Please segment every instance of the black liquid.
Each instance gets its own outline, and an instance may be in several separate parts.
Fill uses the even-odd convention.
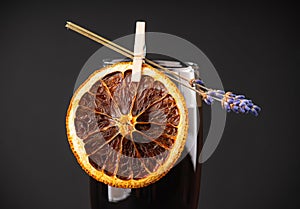
[[[202,113],[200,107],[199,111],[200,119],[200,125],[197,140],[197,146],[196,165],[194,169],[191,157],[188,153],[185,158],[173,168],[170,171],[167,175],[155,183],[143,188],[135,189],[131,189],[130,195],[126,198],[117,202],[110,202],[108,198],[108,186],[91,178],[90,179],[90,193],[91,209],[164,209],[197,209],[200,189],[201,169],[201,164],[198,163],[198,159],[202,146],[203,133],[202,132]]]

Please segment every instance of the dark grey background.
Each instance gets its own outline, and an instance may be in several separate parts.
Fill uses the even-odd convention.
[[[22,208],[37,209],[43,208],[48,209],[84,209],[89,208],[88,177],[79,167],[69,148],[65,131],[65,114],[77,75],[85,62],[100,46],[64,28],[65,21],[70,20],[85,26],[110,39],[114,39],[134,32],[134,21],[141,19],[147,21],[147,30],[174,34],[190,41],[201,49],[210,59],[217,69],[226,89],[245,93],[252,98],[264,109],[259,118],[229,114],[223,137],[215,153],[203,166],[202,186],[200,200],[201,209],[277,209],[281,208],[290,209],[299,208],[300,187],[299,182],[300,169],[299,156],[299,137],[296,133],[298,111],[298,87],[299,55],[298,34],[299,22],[297,22],[296,7],[287,2],[271,3],[255,3],[251,0],[244,4],[225,2],[200,1],[196,4],[185,1],[179,3],[161,4],[148,1],[141,1],[142,7],[126,2],[121,3],[104,1],[90,2],[32,2],[2,4],[0,13],[1,99],[0,181],[0,209],[18,209]]]

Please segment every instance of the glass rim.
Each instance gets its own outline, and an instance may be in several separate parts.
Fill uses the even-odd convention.
[[[153,61],[162,66],[172,70],[183,70],[188,69],[197,70],[199,67],[197,63],[191,62],[189,61],[183,62],[172,60],[155,59],[151,61]],[[130,61],[132,59],[126,58],[115,58],[109,59],[111,58],[107,58],[102,60],[105,66],[114,64],[118,62],[126,61]]]

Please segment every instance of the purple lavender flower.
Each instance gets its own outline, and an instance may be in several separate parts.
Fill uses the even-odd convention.
[[[214,100],[213,99],[210,95],[206,95],[206,97],[205,95],[203,99],[206,104],[211,105],[212,104]]]
[[[203,100],[206,104],[211,105],[214,101],[215,100],[220,101],[222,106],[227,112],[231,112],[232,111],[236,113],[246,113],[244,114],[250,113],[254,115],[254,116],[258,116],[258,114],[261,110],[261,108],[253,103],[252,100],[246,99],[244,95],[238,95],[231,92],[226,92],[222,90],[216,90],[208,88],[204,86],[204,82],[200,79],[192,79],[190,82],[191,86],[195,86],[199,88],[199,90],[201,93]]]
[[[250,111],[254,116],[258,116],[258,112],[254,109],[252,109],[254,108],[250,109]]]
[[[236,95],[231,92],[226,92],[228,93],[225,93],[223,98],[222,101],[223,107],[228,111],[227,107],[224,105],[225,103],[229,104],[230,108],[233,112],[240,113],[251,113],[255,116],[258,116],[258,112],[262,111],[260,110],[262,109],[258,106],[253,104],[252,100],[250,100],[246,99],[244,95]]]
[[[200,79],[195,79],[194,81],[195,83],[200,85],[204,85],[204,82]]]
[[[195,84],[200,86],[204,86],[204,82],[200,79],[191,79],[189,83],[190,83],[191,86],[194,86]]]
[[[259,106],[255,105],[254,104],[252,108],[259,112],[260,110],[261,112],[261,108]]]
[[[238,99],[244,99],[246,97],[243,95],[236,95],[235,98]]]
[[[239,113],[239,107],[235,105],[233,105],[231,109],[236,113]]]

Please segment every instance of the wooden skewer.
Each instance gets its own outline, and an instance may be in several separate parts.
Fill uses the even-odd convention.
[[[211,89],[206,87],[202,85],[177,74],[174,72],[150,60],[146,58],[145,57],[145,61],[149,64],[176,76],[176,77],[186,81],[191,84],[189,86],[183,83],[175,78],[171,76],[167,75],[170,79],[175,81],[179,83],[189,89],[201,95],[205,102],[207,100],[208,96],[208,94],[213,100],[217,100],[221,102],[222,106],[224,106],[224,100],[228,99],[228,94],[230,99],[235,99],[240,100],[240,98],[235,98],[235,96],[230,96],[231,92],[224,93],[223,98],[219,98],[218,96],[209,95],[209,92],[219,93],[218,92],[218,90]],[[104,38],[85,29],[73,23],[69,22],[67,22],[66,27],[87,37],[97,42],[102,44],[107,47],[133,60],[134,54],[130,51]],[[251,111],[256,117],[260,109],[258,106],[254,105],[253,104],[251,100],[243,99],[252,104],[252,108]],[[232,102],[229,107],[229,110],[237,111],[237,110],[233,108],[241,108],[234,104]],[[245,111],[245,109],[242,113],[248,113],[249,111],[250,110]],[[196,89],[192,86],[201,87],[197,89]],[[208,101],[207,104],[211,104],[212,101]]]
[[[134,57],[134,53],[127,49],[110,41],[109,40],[94,33],[71,22],[67,22],[65,26],[65,27],[74,31],[101,44],[125,56],[131,59],[135,58]],[[180,79],[187,81],[189,83],[190,80],[184,77],[179,75],[172,71],[146,58],[145,57],[145,62],[160,69],[173,75]],[[168,76],[170,79],[175,81],[179,83],[189,89],[193,91],[194,91],[202,96],[204,96],[204,91],[200,89],[196,89],[183,83],[179,80],[173,77],[169,76]],[[211,90],[199,84],[198,84],[194,84],[206,90]]]
[[[133,57],[133,53],[130,51],[108,40],[100,36],[85,29],[71,22],[67,22],[67,23],[65,26],[65,27],[74,31],[80,34],[97,42],[119,53],[127,57],[132,59]]]

